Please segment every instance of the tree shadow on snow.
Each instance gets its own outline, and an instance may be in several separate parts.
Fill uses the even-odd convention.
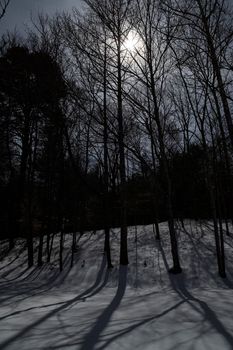
[[[98,318],[95,323],[94,327],[88,333],[85,337],[82,345],[80,350],[92,350],[98,342],[100,336],[103,331],[107,326],[114,312],[116,311],[120,304],[122,300],[125,293],[127,282],[127,266],[120,266],[119,273],[119,281],[117,291],[115,296],[110,304]]]
[[[188,238],[195,253],[194,262],[198,262],[198,264],[201,264],[203,269],[204,269],[210,279],[216,283],[221,286],[223,283],[228,288],[233,289],[233,283],[228,277],[219,279],[217,277],[216,279],[217,261],[213,264],[213,258],[216,254],[216,249],[214,245],[212,246],[208,245],[202,239],[206,233],[202,233],[202,237],[194,240],[195,235],[192,235],[192,227],[190,224],[190,229],[191,233],[185,228],[180,227],[179,230],[187,235]],[[201,231],[203,230],[203,226],[207,228],[211,232],[214,234],[213,229],[209,224],[205,223],[201,223],[200,226]],[[230,268],[230,264],[226,264],[226,269]],[[211,270],[210,266],[214,266],[215,267]],[[229,271],[230,272],[229,276],[232,275],[232,271]],[[225,252],[225,257],[227,260],[227,255]],[[225,246],[226,245],[227,241],[224,241]],[[196,243],[198,241],[198,248]],[[227,273],[228,274],[228,270]]]
[[[192,295],[186,286],[185,274],[183,273],[179,275],[173,275],[168,272],[171,285],[173,289],[178,295],[182,300],[189,304],[189,306],[204,318],[212,327],[219,334],[224,338],[229,345],[229,349],[233,349],[233,336],[228,331],[225,327],[223,323],[219,320],[216,314],[209,306],[205,301],[201,300],[196,297]],[[161,244],[159,244],[159,247],[167,272],[169,268],[165,253]]]
[[[0,305],[10,300],[14,300],[15,296],[17,299],[17,303],[21,302],[26,299],[45,293],[52,289],[60,286],[65,280],[69,273],[71,269],[69,255],[68,251],[65,257],[64,255],[63,266],[63,270],[61,273],[58,267],[49,276],[45,283],[41,283],[39,279],[40,274],[45,273],[49,268],[47,263],[44,263],[41,267],[35,266],[29,269],[27,267],[16,276],[14,278],[1,282],[0,283]],[[19,265],[20,267],[24,265],[27,259],[23,263]],[[7,293],[7,298],[2,296]],[[20,296],[23,296],[23,298],[19,299]],[[10,302],[9,304],[4,306],[9,306]]]
[[[23,337],[36,327],[45,322],[52,317],[65,310],[74,306],[78,302],[83,302],[87,298],[91,297],[99,293],[103,289],[107,282],[108,278],[109,272],[106,265],[106,257],[104,256],[102,260],[100,268],[97,275],[96,280],[91,287],[77,296],[67,301],[52,304],[44,305],[40,307],[36,306],[36,307],[18,311],[12,313],[4,316],[0,319],[2,320],[5,318],[20,314],[21,313],[26,312],[30,310],[55,306],[60,305],[46,314],[42,317],[37,320],[24,328],[15,335],[1,343],[0,344],[0,349],[3,350],[22,337]],[[105,270],[105,275],[104,273]],[[103,278],[104,275],[104,280]]]
[[[119,279],[117,291],[112,301],[109,305],[97,319],[93,327],[86,335],[83,339],[78,336],[74,336],[72,340],[70,340],[72,334],[69,334],[69,342],[67,343],[63,342],[62,345],[60,341],[58,345],[54,345],[49,349],[61,349],[65,347],[73,347],[78,344],[80,350],[94,350],[98,345],[98,350],[108,349],[111,344],[118,339],[134,331],[143,326],[159,319],[168,314],[172,311],[176,309],[180,306],[186,302],[183,300],[179,301],[166,309],[152,316],[148,317],[140,317],[137,319],[128,320],[125,325],[122,318],[118,321],[121,323],[121,327],[111,331],[106,334],[103,334],[104,331],[108,326],[112,316],[119,306],[124,296],[126,288],[127,280],[127,267],[120,267],[119,275]],[[102,340],[102,344],[97,344],[101,342]]]

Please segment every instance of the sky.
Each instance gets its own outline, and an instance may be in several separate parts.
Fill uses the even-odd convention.
[[[52,15],[58,11],[64,11],[62,10],[68,11],[74,7],[80,8],[82,5],[82,0],[11,0],[10,4],[4,17],[0,22],[0,35],[4,33],[4,32],[8,30],[12,31],[15,29],[22,33],[24,30],[26,24],[30,24],[31,19],[31,15],[36,16],[37,13],[42,11],[47,14]],[[233,9],[233,0],[227,0],[231,5]]]
[[[37,15],[38,11],[42,11],[47,14],[52,15],[58,11],[68,10],[68,11],[74,7],[80,8],[82,1],[80,0],[11,0],[8,8],[6,13],[4,17],[0,22],[0,35],[8,30],[12,31],[15,29],[22,33],[25,24],[30,24],[31,19],[31,15]]]

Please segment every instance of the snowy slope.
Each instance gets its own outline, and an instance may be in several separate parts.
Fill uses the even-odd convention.
[[[172,276],[167,273],[168,266],[171,266],[171,259],[167,223],[160,224],[162,243],[156,241],[151,226],[129,227],[129,266],[118,269],[119,257],[119,233],[117,229],[111,231],[112,256],[115,267],[111,271],[107,271],[103,251],[104,232],[87,233],[80,238],[73,268],[71,269],[69,259],[72,239],[71,235],[66,234],[64,254],[65,266],[63,273],[59,274],[59,237],[55,238],[51,263],[44,264],[42,268],[27,269],[27,254],[22,241],[18,241],[15,250],[0,262],[0,349],[75,349],[79,350],[106,349],[141,349],[145,350],[154,349],[162,350],[179,349],[233,349],[233,299],[232,295],[233,279],[233,239],[226,237],[226,254],[228,279],[223,280],[217,276],[217,272],[212,225],[206,222],[198,223],[187,220],[185,224],[185,230],[178,226],[179,247],[183,271],[182,275]]]

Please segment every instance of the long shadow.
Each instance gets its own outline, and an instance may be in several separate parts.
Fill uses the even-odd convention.
[[[24,300],[49,291],[50,290],[55,287],[59,287],[65,279],[69,273],[71,268],[70,265],[67,269],[68,261],[68,253],[64,260],[64,265],[65,267],[62,273],[58,270],[50,277],[48,281],[33,288],[32,287],[28,287],[28,283],[37,279],[43,270],[47,268],[45,263],[41,268],[35,267],[29,274],[19,281],[16,280],[27,271],[28,271],[28,267],[19,275],[15,278],[2,283],[0,283],[0,296],[2,291],[9,290],[9,287],[12,287],[11,282],[15,280],[20,284],[20,288],[22,289],[22,282],[26,282],[23,291],[20,293],[17,292],[17,295],[14,294],[10,296],[8,295],[7,297],[0,300],[0,305],[5,302],[12,299],[17,296],[18,297],[27,294],[23,299],[17,300],[17,303],[21,302]],[[17,284],[13,284],[14,290],[17,290]],[[56,282],[59,278],[59,282],[57,284]],[[101,263],[104,264],[104,259]],[[62,274],[62,279],[61,277]]]
[[[16,281],[20,284],[20,288],[22,289],[22,281],[27,283],[22,292],[20,293],[17,292],[17,298],[22,295],[29,294],[16,302],[21,302],[26,299],[47,292],[53,288],[61,285],[69,273],[71,268],[67,268],[68,260],[68,252],[64,260],[64,269],[62,273],[58,270],[50,277],[48,281],[34,288],[28,287],[28,283],[37,279],[44,269],[46,269],[46,263],[41,267],[36,267],[31,271],[24,278],[19,281],[16,280],[23,275],[29,269],[27,268],[16,277],[14,279],[8,280],[5,282],[0,283],[0,296],[2,290],[6,290],[12,287],[11,282]],[[13,299],[15,297],[15,293],[12,295],[7,297],[0,300],[0,305],[6,301]],[[14,284],[14,290],[17,289],[17,285]],[[59,282],[57,284],[56,282],[59,278]],[[59,277],[62,275],[62,278]],[[46,289],[41,289],[44,288]]]
[[[149,317],[137,323],[132,325],[121,331],[113,337],[106,341],[104,345],[98,348],[98,350],[103,350],[107,348],[110,344],[118,338],[124,335],[129,333],[138,328],[164,316],[173,310],[175,310],[176,309],[186,301],[183,300],[179,302],[158,314],[154,316]]]
[[[115,331],[115,335],[108,339],[104,344],[99,347],[98,346],[98,350],[103,350],[110,347],[109,346],[110,344],[117,339],[129,333],[130,333],[140,327],[156,320],[164,316],[170,312],[176,309],[186,301],[182,300],[167,309],[166,309],[160,313],[150,317],[145,318],[141,320],[133,320],[134,324],[130,325],[128,325],[123,330],[122,327],[117,331]],[[72,342],[65,344],[50,346],[50,350],[55,349],[61,349],[65,347],[70,347],[76,345],[80,345],[80,341],[75,341],[77,342]],[[92,331],[96,330],[93,326],[93,328],[89,335],[90,337]],[[85,348],[88,349],[93,349],[93,347]],[[91,345],[91,340],[90,338],[90,347]],[[99,320],[102,317],[100,316]],[[87,347],[89,344],[86,344]],[[80,348],[83,349],[83,347]],[[95,343],[94,346],[96,345]]]
[[[200,253],[200,252],[196,246],[196,245],[193,238],[189,232],[184,228],[179,229],[182,231],[186,234],[190,241],[196,254],[196,258],[197,256],[200,262],[201,260],[204,264],[205,262],[205,261],[203,257]],[[208,268],[208,263],[206,267],[205,265],[205,269],[211,278],[214,280],[216,277]],[[203,242],[201,242],[202,245],[204,246]],[[200,244],[200,242],[198,243]],[[212,250],[211,251],[212,253]]]
[[[127,270],[128,272],[127,266],[120,266],[119,273],[119,279],[117,291],[115,296],[110,304],[99,317],[96,321],[95,325],[85,337],[82,345],[80,349],[81,350],[93,350],[98,341],[101,334],[104,330],[108,324],[114,312],[116,311],[120,304],[125,293],[127,282]]]
[[[0,277],[2,279],[7,279],[5,278],[11,274],[11,273],[15,271],[21,267],[23,267],[25,264],[26,260],[24,261],[20,264],[3,273]],[[20,271],[20,272],[17,276],[11,279],[7,280],[9,282],[13,281],[22,276],[28,269],[28,267],[27,267],[22,271],[24,272]],[[5,282],[0,282],[0,286],[3,283]]]
[[[188,237],[199,259],[204,262],[203,256],[200,253],[196,246],[192,236],[191,235],[185,228],[181,228],[181,229]],[[233,289],[233,284],[227,277],[223,279],[220,280],[227,286],[227,287]],[[216,276],[208,269],[208,265],[205,269],[209,275],[210,275],[213,280],[215,280]],[[205,248],[212,252],[212,248],[211,250],[207,245],[202,242],[204,241],[200,241],[200,244]],[[207,224],[204,225],[209,229],[211,229],[211,226]],[[214,252],[214,247],[213,250]],[[224,243],[226,243],[225,241]]]
[[[8,339],[2,343],[0,343],[0,348],[1,350],[5,349],[14,342],[16,341],[32,330],[34,328],[46,321],[51,317],[52,317],[58,313],[74,305],[75,302],[82,301],[84,297],[85,298],[91,295],[92,296],[98,293],[104,286],[104,284],[102,284],[100,289],[99,283],[100,284],[104,271],[105,269],[106,271],[106,276],[107,274],[108,276],[108,271],[106,268],[106,260],[105,255],[102,260],[101,266],[99,272],[98,272],[96,280],[92,286],[82,293],[66,302],[65,301],[62,305],[46,314],[38,320],[27,326],[15,335]],[[104,281],[106,285],[107,279],[105,275]],[[56,303],[53,305],[57,305],[61,303]],[[10,317],[10,314],[6,316]],[[51,304],[48,306],[52,306]]]
[[[214,311],[209,307],[207,303],[193,296],[188,290],[185,283],[185,278],[183,274],[179,275],[173,275],[169,273],[169,277],[171,285],[175,292],[179,295],[181,299],[187,302],[195,311],[203,316],[209,323],[218,333],[222,335],[225,340],[230,344],[230,348],[228,348],[233,350],[233,337],[227,330],[222,323],[218,318]],[[168,271],[168,264],[166,258],[165,253],[161,244],[160,243],[159,248],[164,261],[165,266]],[[201,312],[200,310],[193,302],[199,305],[201,309]]]
[[[0,268],[0,270],[1,270],[10,265],[17,260],[24,251],[25,251],[26,246],[25,244],[15,253],[17,253],[14,259],[13,259],[7,264]],[[4,262],[4,259],[12,253],[13,252],[8,250],[10,249],[6,249],[3,255],[1,257],[1,253],[0,256],[0,263]]]
[[[6,267],[10,267],[9,266],[13,264],[11,263],[14,263],[19,257],[19,255],[17,255],[17,256],[5,265],[4,264],[1,268],[0,266],[0,271],[6,268]],[[0,261],[1,263],[1,259]]]
[[[46,283],[29,291],[29,295],[26,296],[17,301],[17,303],[21,303],[23,301],[27,299],[47,292],[53,288],[54,288],[54,283],[59,276],[60,276],[60,272],[57,272],[50,281]],[[0,321],[6,318],[23,313],[24,312],[29,311],[34,309],[43,308],[60,304],[64,304],[66,302],[61,302],[59,303],[51,304],[39,307],[33,307],[26,309],[14,312],[10,314],[8,314],[2,317],[0,317]],[[17,292],[17,297],[18,297],[25,294],[26,292],[28,295],[28,283],[25,288],[27,290],[19,294]],[[0,303],[13,298],[16,296],[14,294],[13,296],[6,298],[0,302]],[[69,272],[69,270],[68,269],[65,273],[66,276]],[[37,292],[33,293],[33,292],[37,290],[39,290]],[[43,289],[41,288],[46,287],[48,288]],[[10,303],[6,305],[7,307]],[[40,271],[38,274],[39,275]]]
[[[48,291],[54,287],[54,283],[60,275],[60,271],[56,271],[49,279],[49,280],[42,284],[39,284],[39,286],[32,287],[29,283],[31,281],[26,281],[26,280],[28,276],[24,278],[17,281],[17,279],[21,276],[27,271],[28,271],[28,267],[24,271],[19,274],[16,278],[0,283],[0,296],[2,293],[2,291],[8,291],[8,295],[6,298],[2,298],[0,301],[0,305],[5,302],[12,299],[16,296],[17,296],[17,298],[21,296],[26,294],[28,295],[19,300],[17,299],[17,302],[20,302],[28,298]],[[37,271],[39,271],[38,276],[42,270],[46,268],[46,265],[44,265],[40,268],[36,267],[28,274],[31,276]],[[13,289],[14,293],[12,293],[14,294],[9,296],[9,289]],[[17,285],[18,284],[21,291],[19,294],[18,290]],[[16,281],[15,282],[12,286],[12,281]],[[17,294],[14,292],[17,291]],[[24,285],[21,284],[24,283]]]
[[[66,302],[59,302],[57,303],[49,304],[33,307],[28,308],[23,310],[16,311],[10,314],[5,315],[1,317],[0,316],[0,321],[4,320],[4,319],[8,318],[21,314],[21,313],[37,309],[41,309],[45,308],[50,307],[61,304],[63,304]]]
[[[26,245],[22,245],[24,246],[18,251],[16,255],[9,263],[5,265],[0,268],[0,271],[6,269],[4,268],[8,267],[14,263],[22,254],[25,250]],[[27,261],[27,259],[24,259],[21,263],[11,269],[4,272],[2,274],[0,277],[3,278],[7,277],[9,275],[14,271],[25,264]],[[13,253],[8,251],[9,255],[10,254]],[[4,258],[3,259],[4,261]]]
[[[204,226],[210,230],[214,232],[214,228],[213,225],[210,224],[206,222],[202,224],[204,225],[202,226]],[[224,234],[226,234],[226,230],[224,228],[223,230]],[[230,237],[233,233],[232,232],[228,232],[230,233]]]
[[[21,280],[16,282],[19,283],[21,291],[19,294],[18,290],[16,295],[15,291],[13,295],[7,296],[7,297],[0,300],[0,305],[6,302],[7,301],[11,300],[17,296],[17,301],[18,303],[28,298],[32,297],[36,295],[42,294],[52,289],[54,286],[53,284],[59,276],[60,275],[59,271],[54,274],[50,280],[45,283],[41,284],[38,286],[33,287],[33,288],[29,286],[29,282],[25,282],[22,291],[22,284]],[[1,291],[5,291],[8,290],[8,295],[9,293],[9,288],[12,288],[12,284],[8,281],[2,285],[0,285],[0,293],[1,295]],[[14,291],[17,290],[18,289],[16,284],[13,285]],[[24,295],[26,294],[28,295],[19,300],[18,297]],[[11,303],[8,304],[4,306],[7,306]]]

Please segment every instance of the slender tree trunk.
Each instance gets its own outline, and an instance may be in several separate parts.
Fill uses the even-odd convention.
[[[158,197],[156,185],[156,163],[155,159],[154,140],[153,135],[152,118],[150,110],[150,102],[148,97],[149,115],[149,129],[151,147],[151,151],[153,168],[153,172],[152,189],[152,196],[153,208],[155,217],[154,221],[153,230],[155,227],[156,239],[156,240],[160,240],[160,234],[158,222],[158,203],[157,205]]]
[[[118,20],[118,29],[117,52],[117,64],[118,74],[117,85],[118,93],[117,91],[118,110],[117,114],[118,118],[118,139],[120,159],[120,188],[121,210],[121,233],[120,256],[120,265],[128,265],[128,258],[127,235],[127,219],[126,196],[126,178],[125,159],[124,136],[123,114],[122,101],[122,74],[121,51],[121,41],[120,24],[120,20]]]
[[[76,245],[76,232],[73,232],[72,239],[72,245],[71,260],[71,268],[73,267],[74,257],[74,253],[75,253],[77,248]]]
[[[104,123],[104,204],[105,236],[104,251],[105,251],[107,258],[108,269],[113,267],[111,259],[110,237],[109,218],[109,207],[108,194],[109,180],[108,157],[108,131],[107,108],[107,52],[106,39],[107,41],[106,32],[105,34],[105,38],[104,61],[104,80],[103,84],[104,92],[104,103],[103,107]]]
[[[164,175],[166,186],[166,199],[168,215],[168,222],[170,238],[171,246],[171,250],[173,261],[173,266],[170,270],[171,273],[177,274],[182,272],[179,259],[177,239],[175,230],[173,213],[172,198],[172,189],[167,157],[166,154],[163,136],[162,126],[161,126],[159,110],[157,103],[156,93],[155,89],[155,85],[153,69],[151,55],[149,48],[148,57],[148,62],[150,73],[150,82],[151,90],[154,106],[154,115],[155,121],[157,126],[159,143],[160,149],[161,163]]]
[[[62,227],[60,235],[60,242],[59,257],[59,261],[60,273],[63,269],[63,243],[64,237],[63,224]]]
[[[38,265],[40,268],[43,264],[43,239],[44,237],[43,232],[40,232],[39,242],[38,253]]]
[[[214,72],[215,72],[217,78],[219,95],[220,95],[225,118],[227,124],[232,150],[233,148],[233,125],[230,108],[229,105],[227,95],[225,89],[221,72],[220,65],[215,48],[212,36],[210,31],[209,24],[209,20],[206,15],[204,11],[204,8],[201,2],[201,0],[197,0],[201,16],[201,20],[202,20],[207,43]]]
[[[210,185],[210,198],[212,210],[213,219],[214,227],[214,232],[216,249],[217,259],[219,275],[222,277],[226,277],[225,272],[225,267],[222,263],[222,259],[221,248],[222,243],[219,237],[218,226],[217,213],[214,193],[212,185]]]
[[[218,272],[221,277],[226,277],[225,270],[225,262],[223,262],[224,255],[222,253],[222,247],[224,252],[224,247],[221,241],[221,237],[219,237],[219,231],[217,213],[217,189],[216,169],[215,165],[216,161],[216,157],[214,147],[214,142],[213,145],[213,158],[212,165],[209,159],[207,146],[205,136],[205,132],[203,127],[201,130],[203,148],[205,156],[205,170],[208,190],[209,190],[210,203],[212,214],[214,226],[214,232],[216,251],[217,256]],[[214,175],[210,173],[210,168],[213,174],[215,172],[215,182],[213,181]],[[213,136],[211,130],[212,141],[213,143]]]

